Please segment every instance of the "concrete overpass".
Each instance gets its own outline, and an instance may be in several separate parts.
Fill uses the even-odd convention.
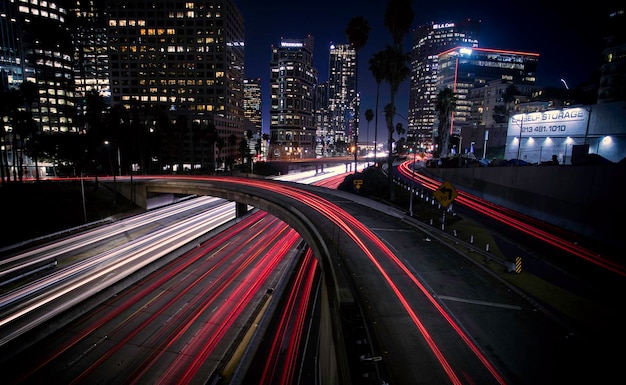
[[[243,215],[249,205],[267,212],[282,220],[296,230],[313,250],[321,266],[323,283],[322,301],[323,307],[320,334],[322,339],[319,365],[324,384],[351,384],[349,366],[346,356],[341,320],[342,305],[353,306],[355,302],[349,282],[344,278],[339,263],[345,253],[353,255],[363,253],[362,246],[357,245],[351,235],[346,233],[346,225],[329,218],[317,210],[321,206],[329,207],[335,205],[329,200],[340,201],[344,200],[359,201],[386,214],[401,217],[400,213],[386,205],[364,199],[356,195],[314,186],[288,182],[242,177],[180,177],[170,178],[149,178],[135,177],[132,182],[126,178],[117,178],[116,191],[146,209],[152,197],[162,194],[199,195],[214,196],[237,202],[238,215]],[[306,192],[312,193],[318,199],[308,199]],[[376,247],[370,244],[371,250]]]

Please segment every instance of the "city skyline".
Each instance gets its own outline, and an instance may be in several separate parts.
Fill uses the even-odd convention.
[[[413,30],[420,25],[432,22],[453,22],[469,18],[481,21],[480,46],[484,48],[504,49],[536,53],[540,54],[537,75],[537,85],[544,87],[566,87],[573,88],[585,82],[600,65],[602,49],[601,43],[603,23],[613,7],[607,2],[601,2],[594,8],[581,12],[571,7],[564,8],[532,0],[523,4],[509,5],[504,10],[502,4],[495,1],[481,2],[480,7],[465,2],[453,1],[442,7],[436,4],[413,4],[415,15],[411,29],[405,38],[405,50],[410,51]],[[279,44],[281,38],[303,38],[309,35],[315,40],[314,65],[319,72],[319,83],[328,80],[328,58],[330,45],[347,43],[345,29],[351,17],[362,16],[367,20],[371,28],[369,39],[364,47],[358,52],[359,67],[358,90],[362,96],[360,130],[366,130],[363,114],[368,108],[375,109],[376,84],[369,70],[369,58],[375,53],[384,49],[392,40],[382,21],[387,2],[364,3],[351,0],[339,2],[317,1],[314,8],[310,3],[290,2],[279,0],[259,3],[248,0],[234,0],[245,20],[245,76],[249,78],[261,78],[263,101],[263,132],[269,132],[269,64],[271,53],[271,46]],[[409,80],[400,86],[397,98],[397,112],[404,119],[408,110]],[[381,84],[379,107],[389,101],[388,84]],[[379,128],[379,139],[384,139],[383,134]],[[400,123],[406,127],[406,121],[399,119]],[[383,119],[379,113],[379,127]]]

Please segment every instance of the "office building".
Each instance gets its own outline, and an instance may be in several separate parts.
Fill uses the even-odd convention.
[[[467,20],[457,22],[433,23],[420,26],[413,32],[413,40],[411,54],[411,66],[410,85],[407,137],[408,142],[416,143],[418,147],[425,149],[432,149],[433,139],[433,129],[435,117],[435,102],[439,89],[437,88],[438,54],[454,47],[460,46],[467,47],[478,47],[481,21]]]
[[[328,81],[317,84],[315,91],[315,104],[316,146],[315,151],[316,157],[324,157],[331,156],[336,153],[336,147],[337,143],[330,134],[330,120],[328,94]]]
[[[314,107],[315,89],[318,79],[317,71],[313,65],[314,40],[311,35],[303,39],[281,39],[280,45],[272,47],[272,55],[270,65],[270,159],[287,159],[315,157],[316,139],[315,112]]]
[[[598,95],[598,103],[607,103],[626,100],[626,29],[624,26],[626,22],[626,11],[622,9],[611,13],[607,19],[605,42],[605,47],[602,53],[603,61],[601,68],[601,76]]]
[[[359,105],[359,99],[356,89],[356,50],[348,44],[330,44],[329,61],[328,98],[329,127],[324,136],[328,138],[331,146],[337,148],[337,143],[354,143],[355,137],[358,138],[358,118],[357,113]],[[332,155],[342,155],[336,153]]]
[[[262,103],[261,80],[260,78],[246,78],[243,83],[244,95],[243,104],[244,116],[246,120],[246,139],[248,142],[249,152],[257,156],[262,154],[261,142],[262,138]]]
[[[94,94],[100,96],[109,104],[111,94],[109,78],[108,40],[105,10],[105,0],[79,0],[74,2],[68,16],[74,51],[73,60],[74,70],[76,105],[80,129],[84,129],[85,119],[81,119],[86,113],[87,95]]]
[[[40,132],[47,133],[61,133],[76,132],[74,121],[75,114],[73,58],[72,42],[67,23],[68,10],[63,6],[64,2],[31,0],[3,0],[0,6],[0,22],[1,46],[0,69],[5,89],[17,89],[25,82],[31,82],[36,86],[37,94],[31,104],[25,107],[29,108]],[[6,129],[11,132],[11,126]]]
[[[534,53],[481,48],[456,47],[443,52],[438,55],[438,70],[436,88],[440,90],[446,88],[452,89],[456,98],[456,105],[450,123],[450,135],[458,135],[464,125],[468,125],[471,119],[472,107],[472,100],[468,98],[470,91],[476,88],[485,87],[490,81],[499,80],[515,85],[524,86],[534,86],[536,79],[536,71],[539,55]],[[439,136],[436,123],[434,129],[435,137]]]
[[[210,123],[214,124],[219,137],[227,144],[218,149],[217,157],[228,163],[239,157],[238,143],[244,138],[243,85],[244,63],[244,22],[241,14],[233,1],[172,1],[110,0],[108,6],[108,23],[110,58],[112,103],[128,109],[137,102],[144,110],[166,113],[178,128],[176,140],[182,142],[182,152],[177,142],[170,150],[182,154],[184,167],[205,167],[192,157],[209,144],[200,136],[192,138],[191,127],[205,127]],[[176,159],[172,167],[177,167],[181,164],[179,154],[170,159]]]

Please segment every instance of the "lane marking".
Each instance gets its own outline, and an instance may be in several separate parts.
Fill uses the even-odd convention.
[[[504,304],[484,301],[477,300],[465,299],[457,297],[445,296],[440,296],[438,295],[435,297],[445,300],[475,304],[487,306],[497,307],[510,309],[517,310],[522,310],[522,306]]]

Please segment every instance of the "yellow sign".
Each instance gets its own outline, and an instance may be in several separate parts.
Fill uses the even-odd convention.
[[[446,180],[438,189],[434,191],[433,195],[443,207],[447,207],[458,195],[456,189]]]
[[[357,190],[360,189],[361,185],[363,184],[363,180],[355,179],[353,182],[355,187]]]

